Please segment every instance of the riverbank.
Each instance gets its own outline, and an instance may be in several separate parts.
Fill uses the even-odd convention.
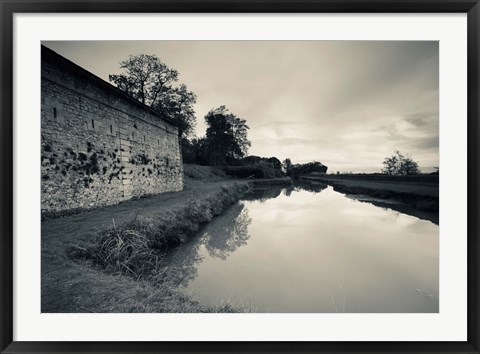
[[[248,184],[235,182],[228,184],[222,184],[219,189],[187,201],[176,208],[168,210],[162,210],[160,202],[152,214],[147,215],[143,212],[122,225],[116,225],[99,232],[94,241],[84,245],[78,245],[70,247],[67,252],[74,259],[88,261],[110,273],[118,273],[130,276],[136,279],[142,279],[156,281],[160,274],[162,278],[166,275],[162,268],[162,259],[168,250],[185,243],[196,234],[200,226],[207,223],[238,201],[239,196],[248,189]]]
[[[161,267],[162,254],[168,252],[169,248],[184,242],[202,225],[237,201],[239,196],[248,189],[248,182],[229,179],[217,171],[194,166],[188,168],[184,190],[121,203],[117,205],[97,209],[80,214],[42,221],[41,264],[42,312],[51,313],[82,312],[239,312],[250,311],[245,307],[237,307],[228,303],[215,307],[203,305],[181,293],[169,279],[168,273]],[[120,243],[111,242],[120,237],[124,237]],[[131,266],[145,261],[145,266]],[[105,248],[100,247],[100,241],[105,242]],[[107,253],[107,243],[111,254]],[[174,234],[175,238],[167,238]]]
[[[431,221],[437,224],[439,223],[439,191],[438,176],[424,175],[426,176],[399,176],[371,175],[363,174],[361,175],[344,175],[306,176],[301,176],[300,179],[325,183],[333,187],[335,191],[353,196],[357,200],[371,203],[378,206],[392,209],[407,214]]]
[[[287,187],[293,185],[293,180],[289,177],[285,177],[283,178],[263,179],[256,179],[250,180],[248,181],[249,185],[253,186],[254,187],[275,186]]]

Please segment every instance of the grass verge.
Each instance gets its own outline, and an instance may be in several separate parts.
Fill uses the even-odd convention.
[[[374,189],[357,186],[349,186],[341,183],[337,183],[326,180],[325,181],[333,187],[335,191],[347,194],[360,195],[365,195],[381,199],[389,199],[398,201],[407,206],[420,210],[438,213],[439,207],[439,201],[438,197],[434,197],[409,193],[402,193],[393,191],[378,189]]]
[[[192,200],[182,207],[171,211],[161,216],[155,215],[136,216],[131,220],[119,226],[114,226],[100,232],[94,241],[88,244],[72,246],[66,251],[71,258],[90,261],[111,273],[118,273],[131,276],[135,279],[154,279],[159,277],[162,263],[161,261],[166,252],[170,249],[184,243],[195,234],[201,225],[211,221],[213,217],[219,215],[226,209],[237,201],[239,196],[248,189],[248,185],[235,183],[229,186],[222,186],[219,191],[203,199]]]
[[[254,311],[252,306],[224,301],[216,305],[200,303],[190,296],[183,293],[178,284],[178,270],[171,266],[167,270],[158,265],[158,269],[148,273],[146,266],[137,270],[144,277],[137,277],[127,269],[119,270],[120,263],[112,262],[113,257],[127,255],[127,260],[144,258],[150,265],[156,258],[160,262],[165,251],[172,248],[174,243],[166,242],[164,250],[144,249],[134,252],[132,245],[141,241],[134,239],[134,235],[144,237],[149,229],[154,226],[175,225],[174,220],[186,220],[197,213],[193,210],[213,203],[209,209],[212,217],[227,205],[218,204],[220,195],[225,195],[222,204],[237,198],[247,188],[247,183],[228,180],[213,182],[199,180],[191,182],[190,187],[180,192],[168,193],[143,199],[126,201],[120,204],[94,210],[85,214],[78,214],[49,220],[42,222],[41,293],[41,313],[141,313],[250,312]],[[106,254],[107,247],[100,251],[91,247],[98,246],[102,236],[111,251],[116,250],[103,265],[93,260],[89,252],[94,251]],[[123,243],[115,243],[113,237],[119,235],[132,239]],[[209,220],[198,216],[196,221]],[[190,226],[180,228],[194,230]],[[170,227],[168,233],[172,233],[174,228]],[[210,171],[202,168],[202,173]],[[188,237],[189,231],[182,236]]]
[[[75,262],[71,261],[62,265],[62,278],[56,279],[56,274],[46,274],[46,283],[42,292],[42,313],[201,313],[250,312],[254,309],[247,306],[240,306],[226,301],[217,305],[202,304],[191,297],[182,293],[176,284],[165,281],[161,283],[141,280],[138,281],[127,276],[119,274],[110,274],[94,267],[84,262]]]

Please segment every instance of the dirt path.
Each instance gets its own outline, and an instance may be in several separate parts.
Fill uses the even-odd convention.
[[[167,193],[143,199],[127,201],[116,205],[105,207],[90,211],[77,215],[63,217],[42,222],[42,248],[50,246],[50,241],[57,240],[64,244],[74,241],[86,240],[94,236],[99,230],[113,225],[113,223],[119,225],[134,217],[137,213],[143,215],[150,215],[154,214],[159,215],[170,211],[190,200],[207,196],[218,189],[223,185],[231,185],[236,181],[222,181],[204,184],[198,183],[195,187],[191,187],[182,191]]]

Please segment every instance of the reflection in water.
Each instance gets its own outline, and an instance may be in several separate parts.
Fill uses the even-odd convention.
[[[244,208],[244,204],[236,204],[226,213],[225,217],[217,218],[210,226],[207,233],[204,234],[203,241],[206,249],[211,257],[218,258],[225,260],[232,253],[240,247],[246,245],[247,241],[249,237],[248,228],[252,221],[248,214],[248,210]]]
[[[294,185],[290,185],[286,187],[274,186],[261,186],[249,191],[243,195],[241,199],[243,200],[264,202],[269,199],[277,198],[283,191],[283,195],[289,197],[293,192],[308,191],[315,193],[319,193],[328,187],[328,185],[320,182],[312,181],[297,181]]]
[[[165,263],[167,266],[162,269],[157,276],[158,278],[158,284],[169,283],[173,284],[175,286],[187,286],[190,281],[196,278],[198,274],[198,270],[196,265],[204,259],[203,255],[199,252],[200,242],[190,242],[177,248],[178,249],[165,259]]]
[[[215,218],[208,225],[208,231],[201,230],[197,238],[181,246],[171,255],[165,260],[168,265],[162,274],[168,275],[167,281],[175,283],[173,284],[186,286],[190,280],[194,279],[199,274],[195,265],[205,259],[199,249],[205,249],[210,257],[226,260],[229,255],[240,247],[246,245],[249,236],[248,229],[251,219],[248,214],[248,210],[244,208],[243,204],[238,203],[229,209],[220,217]]]
[[[258,201],[261,203],[265,202],[268,199],[272,199],[278,197],[281,193],[283,188],[282,187],[274,186],[270,187],[266,186],[263,186],[249,191],[243,195],[241,199],[243,200],[254,201]]]
[[[370,196],[356,195],[350,195],[348,194],[345,196],[355,201],[369,203],[381,208],[385,210],[390,210],[393,214],[397,214],[399,215],[404,214],[414,216],[420,219],[424,220],[428,220],[438,225],[439,223],[439,214],[435,212],[426,211],[410,207],[399,202],[396,202],[392,200],[387,200],[369,197]]]
[[[176,284],[181,284],[185,291],[203,303],[218,304],[225,300],[250,304],[260,312],[438,312],[438,226],[430,222],[367,203],[359,203],[322,184],[303,183],[286,188],[264,188],[255,190],[245,195],[242,200],[202,229],[198,236],[177,250],[167,261]]]
[[[320,182],[314,181],[300,181],[295,184],[295,190],[298,191],[302,191],[302,190],[311,192],[315,193],[319,193],[328,187],[328,185]]]

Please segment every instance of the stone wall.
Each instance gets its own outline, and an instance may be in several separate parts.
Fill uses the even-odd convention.
[[[88,208],[114,204],[133,197],[181,190],[183,186],[183,171],[177,126],[154,111],[129,97],[111,85],[48,49],[42,46],[41,109],[41,206],[42,212],[56,212],[79,208]]]

